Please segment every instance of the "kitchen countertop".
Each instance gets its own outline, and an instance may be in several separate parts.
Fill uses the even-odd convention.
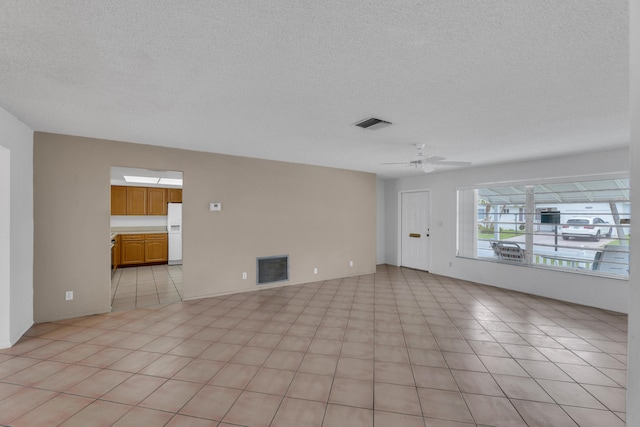
[[[146,226],[142,227],[115,227],[111,228],[111,239],[118,235],[129,234],[148,234],[167,233],[167,228],[163,226]]]

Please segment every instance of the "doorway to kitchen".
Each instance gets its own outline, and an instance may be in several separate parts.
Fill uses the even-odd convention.
[[[158,265],[120,268],[115,271],[111,281],[111,295],[112,311],[116,311],[171,303],[181,301],[183,296],[182,279],[182,265],[174,265],[162,264]]]
[[[111,303],[112,311],[144,307],[181,301],[183,296],[182,277],[182,191],[183,175],[182,171],[157,170],[112,166],[111,171],[111,214],[110,219],[111,241]]]

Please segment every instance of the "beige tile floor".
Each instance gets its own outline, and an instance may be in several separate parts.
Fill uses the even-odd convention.
[[[136,267],[122,267],[116,270],[112,278],[111,290],[112,302],[112,311],[125,310],[181,301],[183,293],[182,288],[182,265],[162,265]]]
[[[13,348],[0,351],[0,424],[19,426],[287,426],[405,426],[409,427],[518,426],[623,426],[625,418],[625,399],[627,316],[396,267],[378,266],[377,274],[148,307],[36,325]]]

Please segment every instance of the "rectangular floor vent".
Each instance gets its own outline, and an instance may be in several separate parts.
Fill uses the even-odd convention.
[[[259,285],[285,281],[288,281],[288,255],[283,255],[279,256],[276,256],[257,258],[257,284]]]

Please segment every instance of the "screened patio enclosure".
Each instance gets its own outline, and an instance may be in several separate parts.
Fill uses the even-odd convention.
[[[631,203],[629,196],[629,179],[625,177],[607,179],[499,185],[464,189],[458,190],[459,204],[459,236],[458,255],[467,257],[539,267],[556,268],[591,274],[599,274],[622,278],[628,277]],[[466,212],[472,205],[475,212],[473,216]]]

